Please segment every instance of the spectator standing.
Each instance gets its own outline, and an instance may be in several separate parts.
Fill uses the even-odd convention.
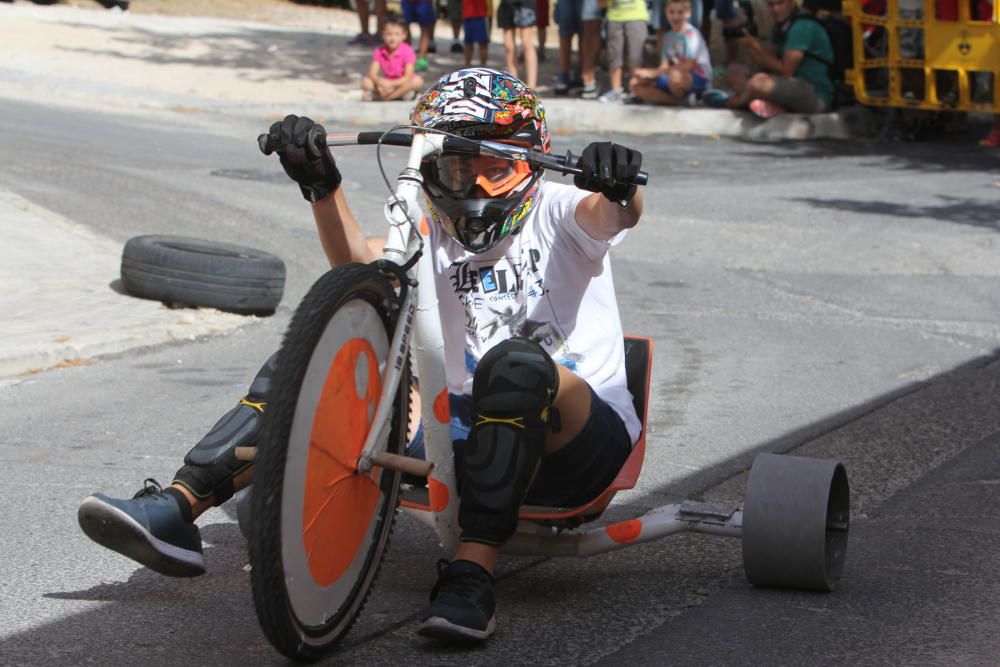
[[[383,43],[374,49],[369,70],[362,80],[363,100],[384,101],[408,98],[423,88],[423,79],[415,71],[416,56],[412,48],[406,41],[406,22],[397,15],[386,16],[382,34]]]
[[[537,0],[537,21],[538,43],[538,59],[541,63],[546,60],[547,29],[550,23],[550,12],[551,14],[550,0]]]
[[[572,56],[572,40],[576,35],[578,47],[580,46],[582,25],[580,20],[583,0],[557,0],[555,8],[555,20],[558,26],[559,42],[559,71],[554,86],[554,93],[558,95],[565,95],[569,92],[571,76]]]
[[[799,8],[794,0],[768,0],[769,9],[774,19],[773,44],[765,45],[755,37],[745,34],[734,41],[746,48],[758,71],[751,75],[748,69],[740,65],[731,65],[726,72],[736,94],[726,103],[731,108],[742,108],[748,106],[757,115],[766,118],[788,111],[796,113],[820,113],[830,108],[836,87],[830,77],[827,63],[833,62],[833,48],[824,28]]]
[[[357,0],[357,10],[360,26],[360,32],[348,42],[351,45],[356,45],[373,46],[379,43],[379,38],[376,36],[381,34],[383,30],[386,13],[386,0],[374,0],[374,11],[376,16],[376,35],[371,35],[370,30],[370,21],[371,9],[369,5],[369,0]]]
[[[536,38],[537,10],[536,0],[501,0],[497,15],[497,23],[503,32],[507,72],[516,78],[521,78],[518,72],[517,42],[515,35],[519,38],[524,57],[525,76],[524,83],[533,91],[537,86],[537,78],[538,62],[535,42]]]
[[[597,99],[596,66],[597,55],[600,48],[600,33],[603,11],[597,4],[598,0],[557,0],[556,17],[560,34],[560,72],[556,80],[555,89],[556,94],[565,94],[569,91],[572,37],[578,34],[579,60],[583,88],[581,96],[586,99]]]
[[[641,65],[643,47],[648,33],[649,15],[645,0],[601,0],[600,4],[607,4],[607,50],[610,85],[610,89],[598,99],[603,102],[615,102],[622,101],[624,97],[623,78],[623,68],[627,65],[630,75],[635,73]]]
[[[401,6],[408,33],[413,23],[417,23],[420,27],[420,37],[416,56],[415,71],[423,71],[428,69],[428,63],[426,58],[432,37],[436,19],[435,0],[401,0]],[[412,37],[407,37],[407,43],[411,42]]]
[[[660,66],[655,69],[637,69],[630,82],[630,90],[634,97],[647,102],[666,105],[691,104],[708,88],[712,70],[708,48],[700,31],[689,22],[691,14],[691,0],[667,0],[665,12],[671,30],[665,33]]]
[[[472,63],[474,46],[478,45],[480,65],[485,66],[488,60],[489,34],[487,16],[490,14],[488,0],[462,0],[461,4],[463,21],[464,41],[464,54],[466,67],[470,67]]]
[[[463,53],[464,49],[460,39],[463,19],[462,0],[448,0],[447,7],[447,16],[452,28],[453,41],[450,49],[451,53]]]

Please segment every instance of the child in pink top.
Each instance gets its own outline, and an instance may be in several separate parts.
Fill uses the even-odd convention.
[[[425,86],[422,77],[415,73],[416,55],[410,45],[406,43],[406,25],[402,18],[396,15],[390,15],[386,17],[382,33],[383,43],[374,50],[368,73],[362,78],[363,100],[394,100],[412,97]]]

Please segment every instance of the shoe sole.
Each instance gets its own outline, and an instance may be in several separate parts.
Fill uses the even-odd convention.
[[[121,554],[161,574],[174,577],[193,577],[206,573],[203,555],[170,544],[155,537],[128,514],[92,496],[83,501],[78,510],[78,522],[84,533],[96,543]]]
[[[423,621],[417,631],[419,635],[439,639],[463,643],[482,642],[489,638],[495,631],[495,616],[490,619],[485,630],[477,630],[455,624],[441,617],[434,616]]]

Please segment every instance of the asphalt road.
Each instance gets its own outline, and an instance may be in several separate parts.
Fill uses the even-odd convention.
[[[686,535],[585,560],[505,559],[500,569],[498,635],[484,650],[443,649],[412,634],[441,553],[431,534],[404,517],[398,523],[387,565],[337,664],[665,664],[995,664],[1000,648],[993,562],[998,535],[996,434],[1000,431],[1000,236],[1000,160],[962,140],[918,145],[770,144],[659,136],[616,139],[642,148],[652,178],[644,221],[614,252],[614,267],[625,330],[656,339],[647,460],[638,490],[621,496],[608,515],[620,518],[681,497],[738,500],[752,456],[762,450],[841,458],[852,478],[854,527],[843,587],[831,596],[751,590],[742,578],[738,541]],[[0,384],[0,486],[5,507],[0,548],[0,664],[281,664],[255,625],[243,541],[229,512],[216,509],[202,523],[209,574],[194,580],[166,580],[92,544],[76,528],[75,507],[89,491],[130,495],[148,475],[167,481],[189,446],[240,396],[261,361],[276,347],[294,304],[324,267],[307,208],[273,161],[256,153],[255,137],[269,121],[229,118],[223,123],[153,113],[140,120],[4,101],[0,124],[0,179],[16,194],[119,241],[140,233],[187,234],[261,247],[285,258],[289,271],[286,300],[276,316],[223,336],[149,349]],[[350,148],[345,184],[367,231],[376,232],[384,193],[370,152]],[[555,150],[582,149],[592,136],[559,137]]]

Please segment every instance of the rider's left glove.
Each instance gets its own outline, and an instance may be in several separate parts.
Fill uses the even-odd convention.
[[[574,177],[574,183],[578,188],[603,194],[606,198],[625,207],[631,201],[638,187],[630,182],[639,172],[642,164],[642,155],[639,151],[630,149],[612,142],[594,142],[586,147],[576,165],[583,172]]]
[[[307,117],[288,115],[282,121],[273,123],[269,131],[267,142],[272,150],[278,153],[282,165],[289,177],[299,185],[305,200],[315,203],[320,201],[336,191],[342,180],[341,174],[325,143],[326,132],[324,128]]]

